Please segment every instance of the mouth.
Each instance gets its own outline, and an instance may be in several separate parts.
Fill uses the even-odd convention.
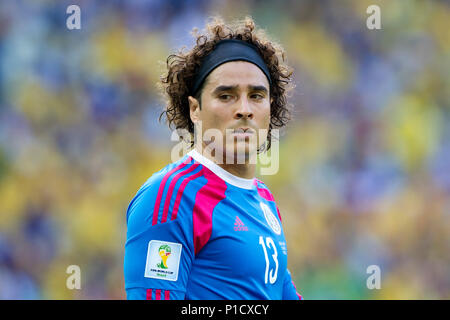
[[[238,135],[249,136],[255,133],[255,130],[251,129],[253,128],[245,127],[241,127],[233,130],[233,134]]]

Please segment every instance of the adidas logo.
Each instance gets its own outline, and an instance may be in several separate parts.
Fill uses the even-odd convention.
[[[242,222],[238,216],[236,216],[236,219],[234,225],[234,230],[237,231],[248,231],[248,227],[245,226],[243,222]]]

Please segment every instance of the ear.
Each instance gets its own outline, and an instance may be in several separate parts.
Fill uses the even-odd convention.
[[[195,124],[199,119],[200,105],[199,101],[195,98],[191,96],[189,96],[188,99],[189,104],[190,114],[191,121]]]

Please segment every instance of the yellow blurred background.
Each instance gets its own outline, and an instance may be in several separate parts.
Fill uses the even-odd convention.
[[[298,290],[307,299],[450,299],[450,32],[450,5],[448,1],[367,1],[355,0],[333,1],[218,1],[197,0],[69,1],[0,1],[0,299],[124,299],[123,261],[127,205],[147,178],[170,162],[171,131],[157,119],[164,106],[156,87],[166,56],[182,46],[192,46],[190,31],[195,27],[203,28],[207,18],[218,13],[227,21],[249,15],[287,50],[288,64],[294,67],[295,90],[290,100],[294,108],[294,119],[283,132],[280,143],[280,169],[277,175],[259,177],[269,186],[280,208],[289,252],[288,263]],[[376,3],[381,9],[381,31],[366,28],[367,7]],[[81,30],[68,30],[66,7],[75,3],[81,8]],[[81,266],[81,290],[69,290],[66,286],[68,265]],[[381,269],[381,289],[368,290],[366,268],[375,264]]]

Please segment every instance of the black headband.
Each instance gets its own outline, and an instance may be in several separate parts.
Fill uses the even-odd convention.
[[[226,39],[217,43],[213,51],[204,58],[194,80],[194,84],[191,91],[192,95],[195,95],[208,75],[221,64],[232,61],[246,61],[254,64],[262,70],[268,79],[270,85],[272,84],[269,69],[255,46],[242,40],[230,39]]]

